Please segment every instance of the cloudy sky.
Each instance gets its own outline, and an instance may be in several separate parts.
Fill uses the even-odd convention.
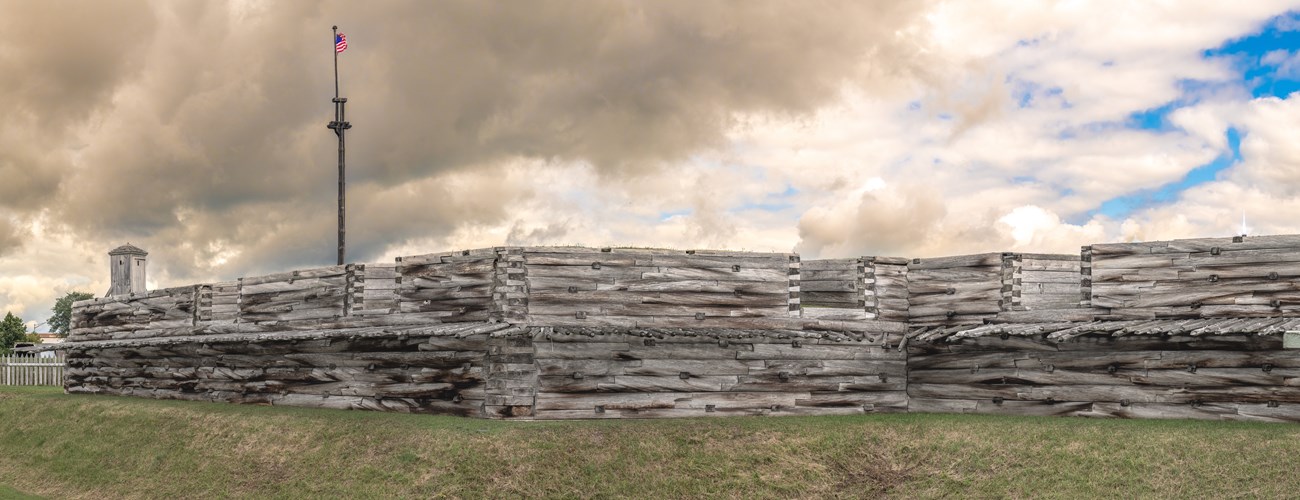
[[[800,252],[807,258],[871,255],[927,256],[990,251],[1075,252],[1094,242],[1229,235],[1248,234],[1300,233],[1300,94],[1300,3],[1271,1],[1033,2],[818,1],[748,2],[593,0],[506,2],[0,1],[0,238],[0,310],[43,322],[54,299],[70,290],[107,291],[107,250],[128,241],[150,251],[150,287],[167,287],[334,263],[336,138],[324,125],[332,118],[332,23],[349,36],[349,49],[339,56],[343,95],[349,98],[349,261],[376,262],[403,255],[508,244],[620,245]]]

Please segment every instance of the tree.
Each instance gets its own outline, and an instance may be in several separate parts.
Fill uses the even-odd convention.
[[[15,343],[24,341],[27,334],[25,324],[21,319],[15,316],[10,311],[0,323],[0,352],[6,355],[11,354]]]
[[[83,292],[75,291],[71,291],[57,300],[52,309],[54,315],[47,320],[52,332],[63,336],[67,336],[71,328],[71,321],[72,303],[83,300],[94,298],[94,294]]]

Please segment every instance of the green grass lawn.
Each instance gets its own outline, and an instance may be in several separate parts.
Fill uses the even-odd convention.
[[[1300,492],[1296,465],[1300,455],[1300,425],[1186,421],[1140,421],[938,415],[908,415],[553,422],[504,422],[442,417],[181,402],[63,394],[56,388],[0,388],[0,497],[35,495],[57,498],[152,497],[506,497],[870,497],[997,496],[1026,497],[1143,496],[1212,498],[1245,496],[1290,497]]]

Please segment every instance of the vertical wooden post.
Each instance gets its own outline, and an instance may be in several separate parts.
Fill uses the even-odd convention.
[[[1092,308],[1092,246],[1082,246],[1080,256],[1081,308]]]
[[[802,317],[802,311],[800,295],[801,265],[800,255],[789,255],[788,274],[788,308],[790,317]]]
[[[877,292],[875,269],[875,257],[865,256],[858,259],[859,283],[861,286],[862,306],[866,314],[867,319],[878,319],[880,314],[879,309],[879,296]]]
[[[1021,254],[1011,253],[1002,253],[1001,287],[1001,312],[1025,310],[1022,306],[1023,261]]]

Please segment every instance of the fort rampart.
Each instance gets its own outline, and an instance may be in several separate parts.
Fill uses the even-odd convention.
[[[570,247],[504,247],[399,258],[392,264],[352,264],[107,297],[74,304],[74,331],[62,348],[69,352],[67,391],[185,399],[437,413],[504,418],[584,418],[865,413],[883,411],[928,411],[1097,416],[1300,420],[1300,349],[1289,350],[1289,330],[1300,330],[1300,235],[1091,245],[1076,255],[997,253],[926,259],[879,257],[803,261],[797,254]]]

